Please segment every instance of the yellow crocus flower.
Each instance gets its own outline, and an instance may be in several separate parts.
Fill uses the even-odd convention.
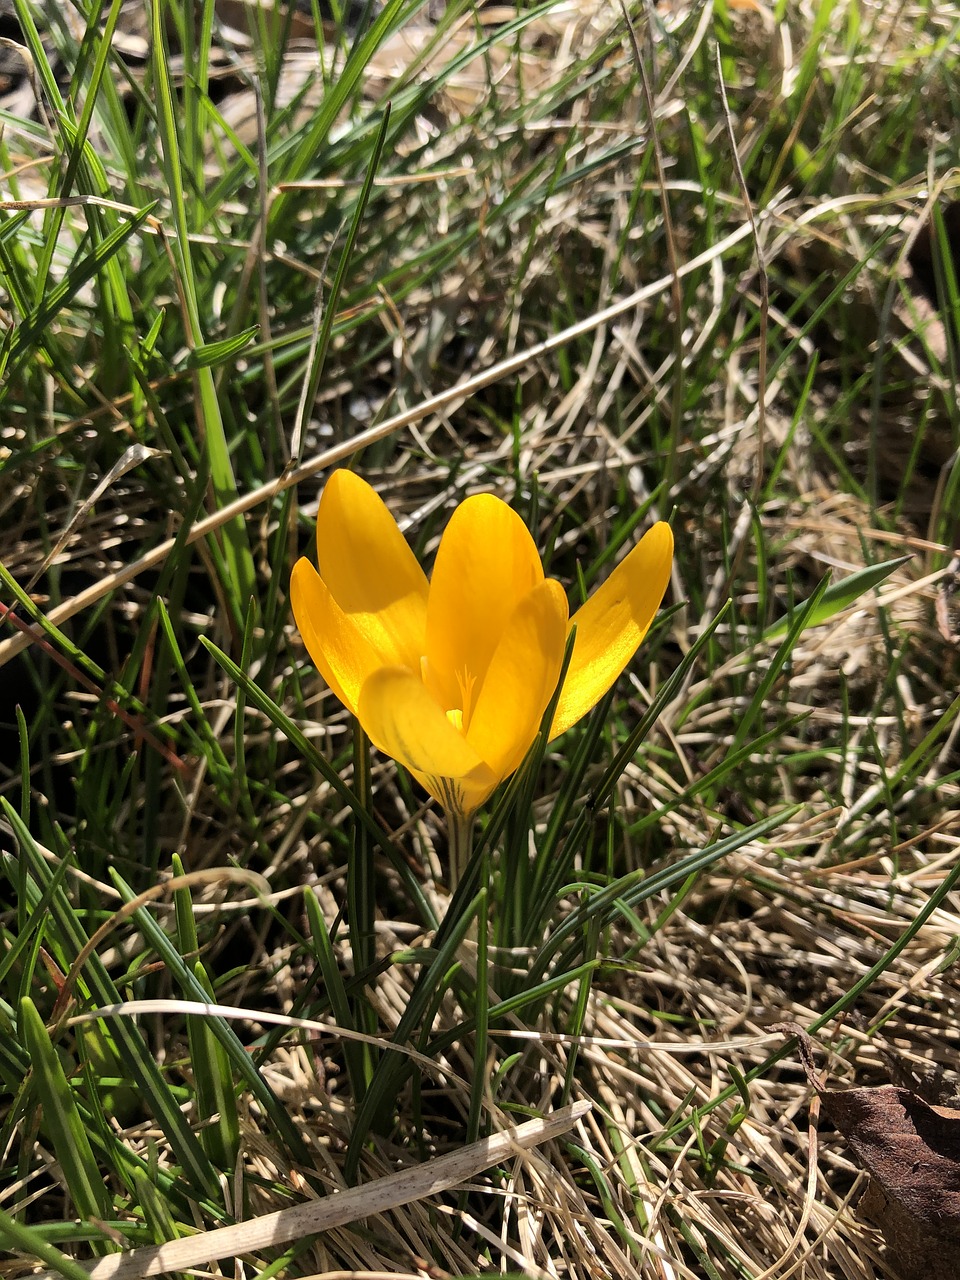
[[[552,739],[576,722],[596,704],[635,654],[661,602],[672,570],[673,536],[667,523],[656,523],[570,620],[563,586],[545,576],[537,549],[522,519],[505,503],[491,494],[469,497],[456,508],[442,536],[430,582],[383,502],[365,480],[340,469],[327,480],[316,519],[319,571],[304,557],[294,567],[291,582],[292,609],[307,650],[329,687],[356,717],[375,746],[404,765],[457,822],[464,822],[519,765],[532,743],[557,684],[570,626],[577,626],[574,649],[551,728]]]

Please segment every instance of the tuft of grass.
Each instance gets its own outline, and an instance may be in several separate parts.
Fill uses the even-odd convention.
[[[819,1134],[812,1178],[806,1083],[783,1023],[817,1034],[832,1080],[882,1083],[891,1054],[954,1085],[958,750],[954,553],[958,432],[952,140],[935,122],[956,116],[958,6],[573,6],[554,0],[506,12],[472,3],[289,7],[154,0],[146,27],[122,0],[72,10],[14,0],[29,79],[0,101],[0,729],[0,1150],[0,1241],[19,1261],[76,1280],[85,1261],[110,1269],[119,1248],[189,1243],[191,1267],[233,1256],[266,1277],[356,1273],[765,1277],[801,1266],[816,1280],[888,1274],[877,1234],[848,1211],[862,1184],[837,1138]],[[289,570],[306,551],[325,473],[347,463],[377,485],[427,566],[450,510],[469,492],[493,490],[516,506],[576,605],[654,517],[671,519],[678,549],[671,596],[628,674],[585,722],[551,745],[542,738],[478,820],[470,858],[402,769],[378,757],[310,668],[288,613]],[[377,1209],[384,1178],[430,1172],[463,1146],[477,1158],[462,1178]],[[327,1208],[348,1192],[353,1217],[270,1244],[268,1214]],[[533,1119],[523,1151],[496,1134]]]

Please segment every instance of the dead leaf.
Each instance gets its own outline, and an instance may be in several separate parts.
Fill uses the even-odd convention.
[[[826,1089],[814,1063],[814,1043],[804,1029],[795,1023],[777,1023],[770,1027],[796,1039],[799,1059],[810,1084],[820,1099],[822,1110],[847,1141],[862,1168],[870,1174],[870,1183],[859,1204],[860,1212],[879,1226],[900,1280],[957,1280],[960,1275],[960,1109],[928,1103],[910,1088],[894,1086],[840,1090]]]
[[[871,1183],[859,1206],[880,1228],[902,1280],[956,1280],[960,1273],[960,1109],[930,1105],[909,1089],[887,1086],[840,1091],[820,1090],[823,1110],[846,1139],[861,1165],[871,1174]]]

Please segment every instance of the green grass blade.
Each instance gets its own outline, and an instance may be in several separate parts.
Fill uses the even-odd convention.
[[[444,922],[445,936],[437,938],[437,947],[430,963],[419,976],[392,1038],[393,1043],[407,1044],[423,1024],[427,1011],[436,1000],[455,962],[456,952],[476,916],[480,900],[480,894],[462,912],[449,911]],[[362,1149],[378,1119],[385,1110],[392,1109],[399,1088],[412,1068],[410,1060],[400,1055],[387,1053],[383,1055],[362,1103],[358,1109],[344,1167],[345,1177],[351,1182],[355,1177]]]
[[[216,1175],[185,1119],[149,1048],[130,1019],[117,1018],[110,1033],[132,1084],[138,1089],[145,1105],[149,1106],[181,1165],[183,1176],[205,1197],[215,1201],[220,1197]],[[89,940],[63,889],[51,895],[50,911],[58,937],[63,940],[68,964],[77,956]],[[4,797],[0,797],[0,803],[33,877],[42,890],[51,881],[52,873],[31,835]],[[93,954],[87,960],[83,972],[94,999],[103,1006],[123,1003],[120,996],[97,955]]]
[[[206,1020],[209,1029],[223,1048],[239,1077],[264,1109],[271,1123],[282,1136],[298,1160],[308,1165],[310,1158],[301,1136],[283,1106],[253,1062],[250,1055],[227,1020],[217,1015],[210,1015]],[[203,1003],[209,1003],[209,992],[196,978],[193,967],[184,960],[172,940],[145,909],[140,908],[135,917],[145,940],[158,954],[187,998]],[[112,878],[125,901],[131,901],[135,896],[122,877],[113,871]]]
[[[173,215],[175,232],[172,247],[180,278],[184,323],[189,346],[194,349],[203,347],[205,342],[189,237],[190,229],[180,156],[181,144],[177,127],[163,20],[164,0],[153,0],[151,5],[152,65],[156,95],[157,117],[167,189]],[[236,498],[238,492],[212,370],[202,364],[195,373],[201,429],[216,504],[221,507]],[[242,632],[242,621],[256,582],[255,568],[243,516],[237,515],[225,523],[222,530],[224,552],[228,573],[222,585],[232,608],[235,627]]]
[[[314,946],[314,955],[320,970],[325,995],[328,1000],[337,1026],[348,1031],[356,1031],[351,1005],[326,924],[314,891],[308,887],[304,892],[304,904]],[[351,1039],[344,1039],[342,1050],[354,1097],[362,1097],[369,1081],[369,1055],[363,1052],[365,1046]]]
[[[229,1058],[223,1046],[208,1026],[208,1018],[202,1015],[188,1018],[188,1035],[197,1093],[197,1107],[203,1126],[200,1131],[201,1141],[211,1161],[219,1168],[229,1173],[234,1172],[240,1147],[240,1121],[236,1094]],[[201,962],[197,960],[193,967],[194,977],[205,993],[205,999],[211,1003],[217,1002],[213,986]]]
[[[541,981],[561,946],[580,931],[591,917],[606,914],[620,898],[631,907],[683,883],[691,875],[702,871],[749,842],[762,839],[778,829],[799,811],[800,806],[791,806],[721,840],[714,842],[661,870],[653,873],[633,872],[605,886],[568,914],[539,950],[528,970],[525,982],[532,984]],[[575,892],[587,886],[571,884],[568,891]]]
[[[926,923],[955,890],[960,880],[960,863],[952,868],[897,939],[841,996],[804,1028],[809,1036],[813,1036],[853,1008],[864,993],[891,968],[894,962],[922,931]],[[669,1141],[694,1124],[698,1123],[732,1098],[742,1094],[744,1084],[749,1084],[765,1075],[777,1064],[795,1053],[795,1042],[788,1037],[782,1046],[766,1057],[762,1063],[743,1073],[742,1078],[718,1093],[705,1104],[695,1109],[665,1131],[662,1138]]]
[[[23,1255],[32,1262],[40,1262],[50,1271],[60,1275],[65,1280],[89,1280],[88,1270],[46,1240],[41,1231],[18,1220],[0,1206],[0,1240],[5,1250],[15,1251]]]
[[[828,584],[818,597],[816,605],[804,619],[804,629],[823,624],[840,612],[854,604],[860,597],[878,586],[893,573],[912,559],[911,554],[878,564],[868,566],[849,575],[840,582]],[[763,631],[763,640],[768,641],[777,639],[786,634],[791,624],[791,616],[786,616]]]
[[[325,301],[315,341],[312,346],[301,404],[302,413],[298,422],[296,451],[299,461],[302,455],[304,441],[303,418],[309,415],[315,404],[336,318],[337,311],[348,269],[351,262],[364,215],[382,156],[390,121],[390,103],[384,107],[382,119],[342,252],[339,258],[329,296]]]
[[[319,772],[354,813],[389,859],[403,881],[425,923],[430,922],[428,927],[436,927],[437,922],[432,909],[419,884],[411,874],[406,858],[394,844],[372,814],[342,780],[337,772],[306,737],[290,717],[221,650],[206,638],[201,636],[201,642],[244,691],[249,702],[258,707],[297,749],[308,763]]]
[[[387,0],[375,20],[355,44],[343,67],[332,84],[328,84],[319,108],[289,159],[283,165],[282,179],[286,182],[297,182],[303,178],[326,143],[330,130],[359,84],[361,77],[371,58],[388,34],[400,25],[404,17],[421,7],[419,0],[411,4],[410,0]],[[271,234],[275,234],[276,223],[285,213],[284,207],[286,200],[282,197],[275,202],[271,211]]]
[[[26,996],[20,1004],[19,1031],[31,1061],[32,1079],[42,1107],[44,1128],[51,1140],[69,1193],[79,1216],[84,1219],[104,1219],[112,1213],[111,1197],[96,1163],[85,1128],[59,1058],[44,1024],[32,1000]],[[105,1241],[99,1252],[110,1251]]]
[[[821,582],[806,602],[790,616],[786,632],[780,645],[763,670],[761,678],[753,695],[742,713],[732,744],[732,750],[738,751],[747,740],[755,722],[767,704],[768,698],[774,686],[780,678],[784,667],[791,655],[799,637],[810,624],[810,620],[817,612],[828,589],[830,580],[828,575]]]
[[[367,826],[354,818],[347,868],[347,905],[349,937],[354,971],[359,977],[374,971],[376,963],[376,936],[375,932],[377,884],[373,854],[374,848]],[[354,781],[358,799],[367,813],[373,811],[373,797],[369,741],[358,723],[354,728]],[[376,1035],[378,1023],[375,1011],[362,989],[355,1000],[351,1024],[370,1035]],[[360,1044],[363,1054],[363,1072],[355,1095],[361,1101],[375,1066],[372,1046]]]
[[[196,1108],[201,1119],[200,1140],[213,1164],[227,1172],[234,1171],[240,1142],[240,1130],[236,1096],[227,1055],[221,1044],[211,1032],[205,1016],[188,1016],[186,1020],[191,1063],[197,1091]],[[185,885],[173,891],[179,948],[185,962],[198,955],[199,945],[189,887]],[[193,959],[193,976],[206,993],[206,1001],[216,1003],[214,989],[200,959]],[[172,867],[174,878],[184,875],[183,863],[178,855],[174,855]],[[215,1124],[209,1123],[213,1116],[217,1117]]]
[[[37,344],[40,335],[54,319],[77,295],[83,287],[111,261],[130,238],[137,233],[151,214],[153,205],[133,215],[97,244],[95,249],[70,270],[64,279],[48,293],[22,320],[8,349],[6,375],[11,376],[17,371]]]

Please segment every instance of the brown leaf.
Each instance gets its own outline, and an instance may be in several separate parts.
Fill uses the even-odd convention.
[[[960,1275],[960,1111],[944,1106],[930,1106],[909,1089],[890,1086],[842,1091],[820,1090],[823,1109],[846,1139],[860,1163],[871,1174],[871,1186],[861,1202],[861,1210],[879,1225],[902,1280],[956,1280]]]
[[[814,1062],[814,1043],[804,1029],[795,1023],[778,1023],[769,1028],[796,1039],[799,1057],[808,1080],[819,1097],[823,1111],[848,1142],[861,1166],[870,1174],[870,1184],[859,1205],[861,1213],[879,1225],[900,1280],[958,1280],[960,1276],[960,1109],[928,1103],[910,1088],[890,1086],[839,1091],[825,1088]]]

